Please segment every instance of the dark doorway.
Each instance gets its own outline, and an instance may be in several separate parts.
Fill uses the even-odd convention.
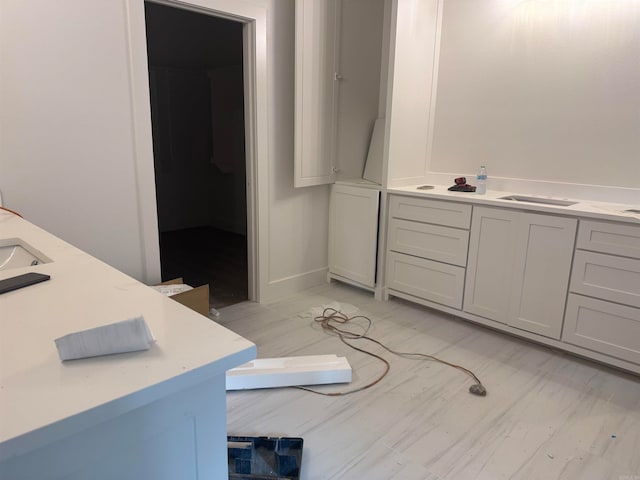
[[[145,1],[156,189],[162,277],[163,281],[179,277],[192,287],[208,283],[210,290],[210,305],[216,309],[248,299],[246,172],[244,118],[243,57],[243,27],[241,23],[201,13]]]

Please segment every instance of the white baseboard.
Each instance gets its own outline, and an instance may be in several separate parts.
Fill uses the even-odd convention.
[[[329,272],[327,274],[327,282],[333,280],[342,282],[362,289],[371,292],[375,292],[375,287],[371,287],[360,283],[356,281],[349,279],[340,275]]]
[[[267,303],[309,288],[326,283],[328,267],[323,268],[307,272],[281,279],[270,281],[267,285],[260,288],[259,298],[255,299],[259,303]]]

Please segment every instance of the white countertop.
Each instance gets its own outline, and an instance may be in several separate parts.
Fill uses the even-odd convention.
[[[58,436],[101,422],[167,395],[210,379],[255,358],[255,345],[234,333],[120,272],[15,215],[0,211],[0,239],[19,237],[54,261],[31,267],[0,270],[0,280],[31,271],[50,274],[51,280],[0,295],[0,461],[54,440]],[[157,341],[150,350],[64,362],[59,361],[54,339],[65,334],[140,316],[144,317]]]
[[[640,214],[624,211],[630,209],[640,209],[640,197],[636,205],[608,203],[557,197],[549,197],[527,194],[523,196],[536,197],[541,199],[550,198],[557,200],[567,200],[577,202],[573,205],[564,206],[549,205],[500,199],[504,197],[514,195],[521,195],[517,192],[510,192],[489,190],[483,195],[472,192],[457,192],[448,190],[448,186],[434,185],[434,189],[422,190],[418,189],[419,185],[389,188],[386,191],[391,194],[398,194],[469,203],[481,205],[488,205],[549,213],[569,215],[596,219],[627,222],[640,224]]]

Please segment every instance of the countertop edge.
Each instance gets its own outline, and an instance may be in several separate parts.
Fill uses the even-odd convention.
[[[576,205],[564,206],[559,206],[529,203],[520,201],[516,202],[499,198],[519,194],[514,192],[498,191],[488,191],[485,195],[481,195],[471,192],[449,192],[445,186],[436,185],[432,190],[417,190],[417,186],[397,187],[387,189],[388,194],[409,196],[462,203],[500,207],[510,209],[588,218],[636,224],[640,224],[640,214],[626,213],[621,212],[626,208],[640,208],[635,205],[628,205],[573,199],[532,195],[526,195],[530,197],[549,198],[574,201]]]
[[[0,443],[0,463],[14,457],[22,455],[115,418],[143,406],[183,390],[191,388],[211,380],[221,375],[225,376],[226,371],[256,358],[256,345],[248,341],[250,345],[246,348],[216,361],[147,387],[66,418],[23,434]]]

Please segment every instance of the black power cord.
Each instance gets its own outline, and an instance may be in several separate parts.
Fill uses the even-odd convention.
[[[333,308],[325,308],[322,315],[314,318],[314,322],[318,323],[325,332],[336,336],[349,347],[378,359],[386,365],[383,373],[373,381],[363,387],[343,392],[322,392],[301,386],[295,387],[309,392],[327,396],[340,396],[355,393],[369,388],[378,383],[386,376],[390,369],[390,363],[381,356],[355,346],[346,340],[355,340],[364,339],[376,344],[393,354],[407,359],[432,360],[456,368],[472,377],[476,383],[470,386],[469,393],[479,396],[487,396],[487,390],[477,376],[470,370],[462,366],[445,361],[432,355],[422,353],[400,352],[393,350],[374,338],[370,338],[367,334],[373,322],[368,317],[361,315],[350,317]],[[366,322],[366,327],[352,322],[361,328],[362,332],[357,333],[344,328],[343,326],[360,318]]]

